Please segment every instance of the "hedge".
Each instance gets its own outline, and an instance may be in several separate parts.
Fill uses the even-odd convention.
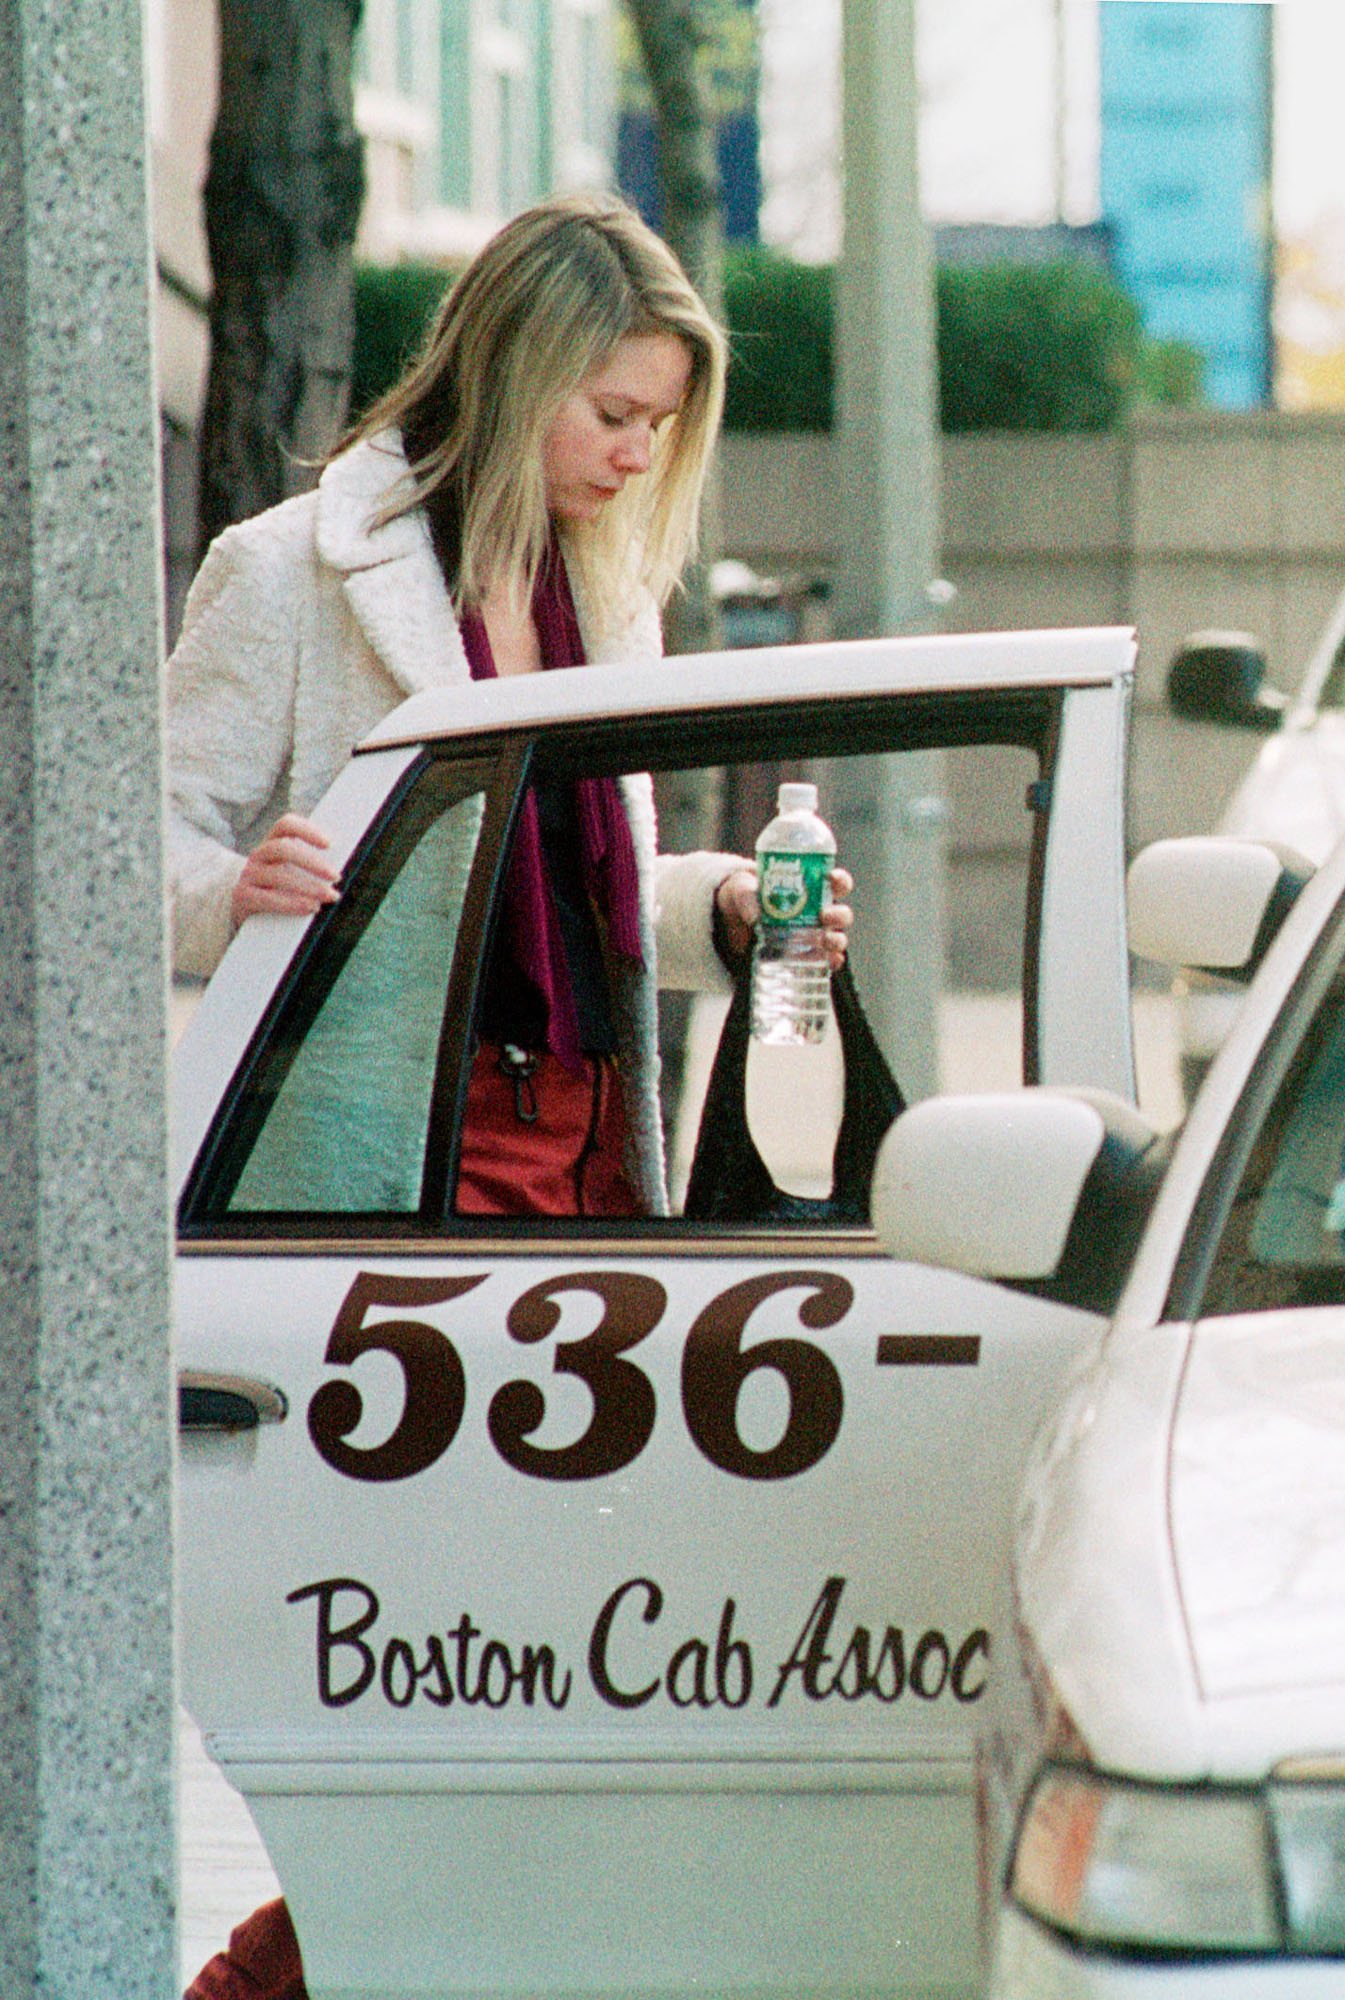
[[[1110,278],[1093,267],[1071,263],[943,269],[937,277],[941,422],[944,430],[1099,431],[1116,426],[1135,394],[1143,335],[1140,311]]]
[[[725,428],[744,431],[827,430],[832,422],[833,342],[832,267],[797,264],[766,250],[751,248],[726,253],[724,273],[724,309],[730,334],[731,360],[726,396]]]
[[[388,267],[358,267],[355,278],[355,332],[351,390],[351,417],[363,412],[398,379],[421,345],[442,293],[454,274],[437,266],[409,263]]]
[[[943,430],[1094,431],[1115,427],[1139,401],[1191,404],[1200,400],[1201,356],[1183,343],[1148,341],[1137,306],[1106,272],[1081,262],[942,268],[936,278],[940,417]],[[752,247],[727,253],[724,278],[725,312],[732,344],[725,427],[740,431],[827,430],[833,421],[832,268],[794,263],[774,252]],[[359,412],[391,383],[417,348],[449,274],[436,268],[407,264],[390,269],[362,268],[356,278],[356,337],[352,408]]]

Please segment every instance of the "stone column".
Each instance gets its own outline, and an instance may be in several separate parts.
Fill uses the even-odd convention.
[[[845,0],[843,38],[844,239],[837,286],[837,365],[840,490],[835,499],[843,553],[836,598],[836,632],[843,637],[887,635],[929,627],[928,583],[935,577],[939,496],[932,251],[919,204],[915,0]],[[942,807],[939,759],[868,760],[827,800],[842,855],[857,879],[854,963],[876,1033],[908,1098],[925,1095],[937,1086],[937,1051],[928,1027],[943,974]]]
[[[164,1080],[166,986],[162,904],[157,471],[148,306],[142,30],[138,0],[0,0],[0,1857],[0,1993],[8,2000],[167,2000],[175,1988],[169,1288]]]

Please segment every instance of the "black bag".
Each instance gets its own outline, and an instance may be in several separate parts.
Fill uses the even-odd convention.
[[[739,971],[708,1085],[683,1211],[687,1218],[701,1221],[869,1223],[871,1182],[877,1151],[889,1126],[904,1107],[904,1099],[866,1020],[848,964],[831,977],[831,996],[844,1059],[843,1114],[834,1150],[832,1193],[822,1200],[786,1194],[776,1186],[749,1132],[746,1109],[746,1071],[750,1032],[751,959]]]

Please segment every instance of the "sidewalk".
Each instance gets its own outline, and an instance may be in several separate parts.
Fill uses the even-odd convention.
[[[206,1755],[198,1732],[184,1710],[179,1713],[179,1844],[180,1856],[179,1947],[180,1987],[185,1987],[204,1962],[226,1943],[230,1931],[240,1919],[281,1891],[247,1807]]]

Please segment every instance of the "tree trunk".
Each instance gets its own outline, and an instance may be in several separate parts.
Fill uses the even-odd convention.
[[[337,438],[346,415],[354,326],[352,249],[363,195],[363,150],[353,117],[352,44],[363,0],[220,0],[219,104],[204,195],[206,229],[213,276],[210,363],[200,445],[200,552],[220,530],[312,484],[318,464]]]
[[[664,237],[714,316],[723,322],[722,227],[715,127],[707,93],[696,63],[697,51],[707,38],[703,0],[627,0],[655,105],[660,176],[664,200]],[[722,645],[722,626],[709,575],[722,547],[718,473],[712,466],[702,504],[700,551],[665,610],[664,628],[667,651],[676,654],[717,650]],[[656,810],[664,842],[668,849],[719,848],[724,811],[723,772],[713,770],[655,775]],[[661,1092],[665,1124],[671,1132],[680,1100],[691,1006],[689,994],[660,993]]]
[[[723,242],[715,125],[706,89],[697,65],[697,50],[708,40],[704,0],[627,0],[655,105],[666,240],[716,319],[723,319]],[[694,652],[717,649],[723,637],[708,574],[721,548],[720,507],[717,473],[712,469],[702,509],[701,556],[689,569],[682,588],[667,608],[666,635],[669,652]]]
[[[703,0],[627,0],[656,109],[660,174],[664,197],[664,236],[713,312],[719,312],[722,296],[720,198],[715,131],[707,94],[697,66],[697,51],[709,41]]]

